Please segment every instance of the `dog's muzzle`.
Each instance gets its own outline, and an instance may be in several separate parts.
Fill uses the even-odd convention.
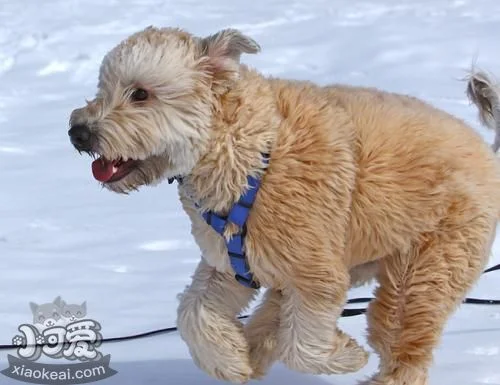
[[[68,132],[69,137],[71,142],[75,148],[79,151],[88,151],[92,150],[92,134],[89,127],[83,124],[77,124],[72,126]]]

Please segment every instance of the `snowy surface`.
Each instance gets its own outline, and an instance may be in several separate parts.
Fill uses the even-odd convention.
[[[262,53],[242,59],[267,74],[312,80],[320,83],[341,82],[374,86],[418,96],[470,122],[491,142],[492,134],[479,127],[475,111],[465,98],[463,78],[473,60],[486,69],[500,74],[500,2],[496,0],[379,0],[350,2],[338,0],[254,0],[250,2],[223,0],[85,0],[0,0],[0,344],[10,343],[20,324],[31,321],[29,302],[48,303],[60,294],[68,302],[80,303],[87,300],[88,314],[102,324],[104,337],[113,337],[175,325],[176,295],[186,286],[200,256],[189,234],[189,224],[178,203],[175,186],[166,184],[124,197],[100,189],[91,174],[89,157],[80,157],[69,144],[66,128],[70,111],[94,95],[99,64],[103,55],[125,36],[148,25],[179,26],[202,36],[232,25],[253,36],[263,47]],[[500,384],[500,308],[465,304],[450,321],[437,352],[431,384]],[[101,384],[218,384],[193,366],[183,342],[174,334],[134,342],[105,345],[101,350],[111,354],[111,366],[120,372]],[[353,384],[376,369],[377,359],[373,355],[368,366],[356,374],[345,376],[307,376],[292,372],[277,364],[263,384]],[[499,298],[500,272],[484,276],[470,296]],[[363,316],[341,320],[342,327],[365,342],[365,320]],[[500,242],[494,242],[492,264],[500,262]],[[350,296],[371,295],[370,287],[353,291]],[[0,352],[0,370],[6,367],[6,351]],[[0,384],[15,383],[2,376]]]

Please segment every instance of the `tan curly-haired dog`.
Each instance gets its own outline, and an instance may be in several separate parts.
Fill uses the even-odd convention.
[[[241,53],[255,53],[260,49],[255,41],[235,30],[225,30],[203,39],[177,29],[150,27],[131,36],[108,53],[102,62],[96,98],[72,113],[70,135],[76,149],[100,156],[92,165],[94,176],[110,190],[123,193],[176,176],[184,177],[178,191],[183,206],[192,221],[192,232],[203,254],[191,284],[180,297],[178,328],[196,363],[213,377],[239,383],[263,376],[274,361],[280,360],[293,370],[309,373],[345,373],[355,371],[366,365],[368,354],[359,344],[336,326],[350,286],[376,277],[380,285],[368,310],[369,343],[380,357],[379,372],[367,383],[390,385],[422,385],[428,383],[428,369],[446,321],[481,274],[486,265],[500,209],[500,169],[493,152],[480,136],[463,122],[416,99],[371,89],[343,86],[320,87],[312,83],[267,78],[239,63]],[[245,327],[236,317],[258,292],[236,282],[224,241],[200,216],[204,209],[225,215],[246,189],[247,174],[261,176],[261,186],[247,223],[245,250],[256,281],[268,290],[265,299]],[[226,238],[238,230],[234,224],[225,231]],[[263,160],[262,153],[270,154],[269,165]]]

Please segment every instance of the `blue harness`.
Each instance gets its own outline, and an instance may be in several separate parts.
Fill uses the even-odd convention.
[[[254,280],[248,264],[247,258],[243,248],[247,229],[246,224],[249,214],[257,195],[260,185],[261,180],[252,176],[247,176],[247,182],[249,187],[232,207],[227,216],[221,216],[211,211],[204,212],[202,215],[207,224],[211,226],[216,232],[222,236],[225,230],[227,223],[230,222],[238,226],[241,230],[232,236],[229,240],[225,240],[231,265],[235,273],[235,279],[244,286],[256,289],[260,287]],[[168,180],[170,184],[175,180],[182,184],[182,177],[175,177]],[[269,160],[268,154],[264,154],[264,162],[267,164]]]

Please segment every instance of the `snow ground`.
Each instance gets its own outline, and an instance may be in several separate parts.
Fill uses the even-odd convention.
[[[312,80],[320,83],[339,82],[375,86],[420,97],[472,123],[491,142],[493,135],[479,127],[474,109],[465,99],[463,77],[474,60],[482,67],[500,74],[498,35],[500,31],[500,2],[496,0],[378,0],[349,2],[337,0],[254,0],[250,3],[222,0],[205,1],[195,0],[43,0],[0,0],[0,275],[0,344],[10,343],[20,323],[32,321],[28,302],[45,303],[60,295],[69,302],[87,302],[90,317],[101,322],[105,338],[175,325],[176,294],[186,286],[200,256],[189,234],[189,224],[177,200],[175,186],[166,184],[124,197],[101,190],[91,176],[89,158],[76,155],[67,138],[67,122],[71,110],[93,96],[101,57],[123,37],[148,25],[180,26],[202,36],[232,25],[253,36],[263,47],[262,53],[242,59],[267,74]],[[465,305],[453,316],[446,330],[432,372],[431,384],[500,384],[500,308]],[[217,384],[195,368],[176,334],[102,347],[119,373],[101,384]],[[375,369],[378,360],[372,356],[369,365],[357,374],[345,376],[305,376],[276,365],[264,383],[319,384],[354,384]],[[500,272],[484,276],[470,296],[499,297]],[[365,320],[363,316],[341,320],[341,326],[364,342]],[[493,246],[492,264],[500,262],[500,243],[498,239]],[[371,288],[354,289],[350,296],[369,295]],[[0,353],[0,370],[6,367],[6,351]],[[0,384],[15,383],[2,376]]]

